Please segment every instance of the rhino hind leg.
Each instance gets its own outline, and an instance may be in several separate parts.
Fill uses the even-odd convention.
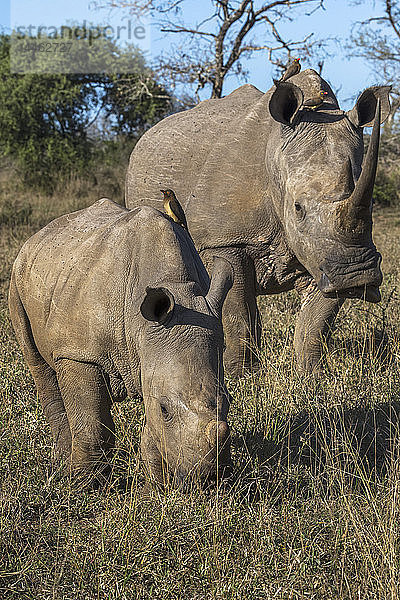
[[[104,373],[97,365],[66,359],[62,359],[57,362],[57,377],[59,386],[63,399],[71,433],[71,447],[70,468],[73,475],[85,476],[91,474],[100,479],[109,472],[109,456],[114,446],[115,438],[115,430],[110,410],[112,401],[109,383]]]
[[[218,255],[228,260],[232,265],[234,272],[234,283],[226,298],[223,309],[223,323],[225,339],[224,366],[227,373],[233,377],[240,377],[246,370],[254,368],[258,364],[261,334],[261,322],[256,300],[255,276],[254,265],[243,249],[235,248],[224,249],[218,248],[218,250],[208,250],[201,255],[208,269],[211,263],[213,255]]]
[[[13,271],[10,284],[9,297],[9,303],[10,313],[14,329],[25,359],[35,382],[39,400],[43,409],[46,419],[50,426],[57,453],[63,458],[68,458],[71,450],[71,435],[64,405],[54,370],[47,364],[38,351],[33,336],[29,320],[18,292]]]
[[[317,372],[321,366],[322,348],[327,343],[333,330],[335,319],[344,301],[343,299],[325,298],[313,280],[299,283],[296,288],[301,297],[302,303],[297,319],[294,340],[295,351],[298,364],[300,371],[307,373]]]
[[[56,374],[43,360],[43,362],[30,367],[37,390],[39,399],[46,419],[50,426],[51,432],[55,443],[57,455],[63,459],[69,459],[71,452],[71,433],[63,401],[58,385]]]

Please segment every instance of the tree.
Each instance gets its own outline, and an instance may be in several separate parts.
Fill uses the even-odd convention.
[[[398,205],[400,198],[400,124],[398,116],[400,107],[400,0],[380,0],[379,5],[382,9],[381,16],[369,18],[354,24],[349,46],[351,55],[363,58],[370,64],[380,81],[384,80],[392,85],[392,110],[383,128],[380,147],[380,159],[374,191],[374,197],[376,202],[381,205]],[[366,0],[361,0],[358,4],[364,4]]]
[[[182,10],[185,6],[186,0],[177,0],[170,2],[159,0],[98,0],[98,5],[125,8],[136,14],[140,14],[147,11],[154,16],[162,32],[173,35],[178,35],[184,42],[176,45],[168,57],[160,56],[153,68],[161,75],[171,88],[180,83],[193,86],[195,95],[199,100],[199,92],[205,88],[209,89],[211,98],[222,97],[224,83],[229,76],[236,75],[245,79],[247,75],[243,61],[254,53],[262,51],[266,52],[269,61],[279,70],[283,70],[294,53],[305,56],[322,47],[324,43],[314,39],[312,33],[299,40],[287,40],[281,32],[281,25],[298,17],[301,11],[307,10],[309,14],[322,7],[325,0],[276,0],[267,2],[260,0],[209,0],[211,14],[201,23],[189,23],[182,20]]]
[[[382,8],[382,16],[372,17],[359,22],[354,25],[350,41],[350,51],[352,55],[364,58],[369,62],[381,81],[382,77],[392,85],[392,111],[391,116],[388,120],[388,126],[392,126],[395,113],[400,107],[400,0],[379,0]],[[360,4],[366,1],[362,0]]]
[[[38,74],[35,70],[40,70],[40,64],[29,64],[33,73],[10,73],[10,37],[0,35],[0,102],[2,109],[0,113],[0,155],[13,157],[23,179],[27,183],[49,189],[70,172],[78,173],[87,169],[96,156],[99,139],[122,135],[133,138],[170,111],[169,95],[155,80],[150,70],[146,68],[143,57],[138,51],[131,48],[122,52],[128,73],[76,74],[63,74],[61,62],[54,65],[56,73]],[[127,102],[125,95],[127,85],[135,97],[135,101]],[[39,52],[32,57],[38,61],[44,60]],[[92,52],[98,57],[101,47],[97,46]],[[120,50],[113,47],[112,57]],[[79,56],[73,55],[72,60],[77,61]],[[146,93],[142,90],[146,84]],[[30,38],[29,43],[36,42]]]

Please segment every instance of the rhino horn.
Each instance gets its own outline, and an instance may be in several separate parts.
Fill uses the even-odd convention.
[[[214,256],[212,273],[210,285],[206,298],[207,302],[214,314],[220,318],[222,313],[222,307],[228,292],[233,284],[233,267],[229,261],[221,257]]]
[[[378,98],[377,102],[373,128],[367,153],[365,157],[361,174],[349,199],[350,204],[355,208],[358,207],[370,208],[377,167],[380,133],[381,108],[380,99]]]
[[[216,443],[221,446],[226,443],[230,436],[230,430],[229,426],[226,421],[221,421],[211,420],[207,425],[205,429],[205,433],[208,440],[211,445],[214,445]]]

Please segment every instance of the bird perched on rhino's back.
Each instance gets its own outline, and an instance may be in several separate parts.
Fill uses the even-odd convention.
[[[295,58],[289,65],[286,69],[282,75],[279,80],[274,80],[275,85],[279,85],[278,84],[288,80],[290,78],[299,73],[301,69],[300,58]]]
[[[303,107],[311,110],[315,110],[323,103],[325,98],[328,94],[328,92],[327,91],[319,90],[318,95],[314,96],[303,102]]]
[[[169,189],[160,190],[164,195],[163,203],[164,209],[166,213],[172,220],[176,222],[182,226],[187,230],[187,223],[184,211],[181,205],[177,199],[175,194],[173,190]]]

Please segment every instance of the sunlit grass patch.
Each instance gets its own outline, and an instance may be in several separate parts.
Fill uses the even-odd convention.
[[[49,219],[97,199],[88,195],[78,201],[61,194],[51,198],[33,196],[22,200],[33,206],[28,222],[1,224],[0,297],[0,595],[8,599],[133,599],[231,599],[254,598],[345,600],[399,599],[399,512],[400,314],[398,226],[383,213],[377,217],[377,244],[384,257],[385,278],[380,306],[348,301],[340,312],[335,333],[320,374],[316,377],[299,376],[294,362],[292,346],[298,299],[295,293],[260,299],[264,327],[259,369],[236,381],[227,381],[233,399],[229,418],[232,429],[232,452],[235,469],[229,482],[207,490],[194,486],[187,492],[175,488],[164,492],[149,488],[138,450],[144,415],[141,403],[133,400],[114,404],[117,446],[112,462],[113,478],[100,490],[78,490],[53,460],[50,432],[37,401],[33,383],[14,338],[5,305],[11,262],[25,239]]]

